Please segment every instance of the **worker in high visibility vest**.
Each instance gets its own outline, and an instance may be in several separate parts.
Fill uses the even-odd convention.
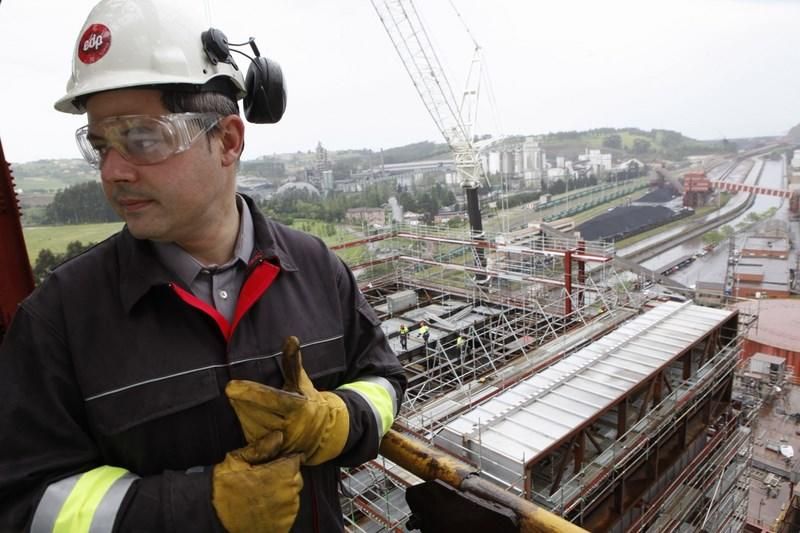
[[[424,321],[420,323],[419,332],[420,337],[422,338],[425,345],[427,348],[429,337],[430,339],[430,333],[429,328],[425,322]]]
[[[409,331],[407,326],[405,324],[401,324],[399,331],[399,335],[401,347],[403,350],[407,350],[407,344]]]

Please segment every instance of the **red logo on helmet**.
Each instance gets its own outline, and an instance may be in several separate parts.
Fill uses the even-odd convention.
[[[110,47],[111,41],[111,34],[109,28],[102,24],[93,24],[86,29],[78,43],[78,57],[80,61],[86,64],[91,64],[101,59],[107,52]]]

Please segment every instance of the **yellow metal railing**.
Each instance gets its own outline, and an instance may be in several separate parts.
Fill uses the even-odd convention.
[[[429,446],[423,442],[391,429],[382,441],[380,451],[384,457],[417,476],[425,481],[439,480],[458,490],[503,506],[513,511],[519,520],[520,533],[579,533],[585,530],[542,508],[525,499],[505,491],[480,476],[475,468],[456,458]]]

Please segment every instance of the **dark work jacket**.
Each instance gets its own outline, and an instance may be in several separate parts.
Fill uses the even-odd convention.
[[[141,477],[126,494],[114,531],[222,531],[211,502],[211,467],[190,475],[188,468],[218,464],[228,452],[246,444],[239,424],[223,390],[230,379],[247,379],[282,387],[278,356],[286,335],[300,338],[304,365],[318,390],[329,390],[367,375],[387,377],[401,399],[406,384],[402,369],[379,327],[379,320],[358,289],[350,270],[319,240],[265,219],[248,198],[254,221],[255,251],[238,303],[245,311],[233,328],[195,306],[188,288],[159,263],[149,241],[134,239],[126,229],[57,268],[37,290],[22,303],[0,349],[0,532],[25,530],[44,490],[54,481],[104,465],[122,467]],[[339,467],[356,465],[377,456],[377,422],[368,405],[355,392],[339,391],[350,411],[350,431],[344,452],[332,462],[304,469],[300,509],[293,532],[338,531],[343,529],[337,490]]]

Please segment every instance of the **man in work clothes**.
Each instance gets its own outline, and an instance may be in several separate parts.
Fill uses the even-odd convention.
[[[380,440],[391,425],[406,386],[403,371],[348,268],[317,239],[265,219],[252,199],[236,193],[236,171],[244,143],[244,125],[236,101],[246,95],[245,112],[251,122],[275,122],[284,113],[281,71],[263,57],[246,79],[234,64],[224,35],[209,26],[195,2],[171,0],[103,0],[93,9],[78,35],[67,93],[55,105],[59,111],[87,115],[88,125],[77,132],[79,147],[87,161],[99,169],[107,199],[126,223],[122,231],[59,267],[20,306],[0,348],[0,428],[0,531],[96,532],[343,531],[338,494],[339,467],[358,465],[376,456]],[[286,337],[297,336],[303,345],[286,344],[295,358],[279,361]]]
[[[403,350],[407,350],[408,333],[409,333],[408,327],[404,324],[401,324],[399,331],[399,335],[401,347]]]
[[[419,331],[420,338],[421,336],[426,347],[426,349],[428,345],[428,341],[430,337],[430,332],[428,327],[426,323],[421,321]]]

